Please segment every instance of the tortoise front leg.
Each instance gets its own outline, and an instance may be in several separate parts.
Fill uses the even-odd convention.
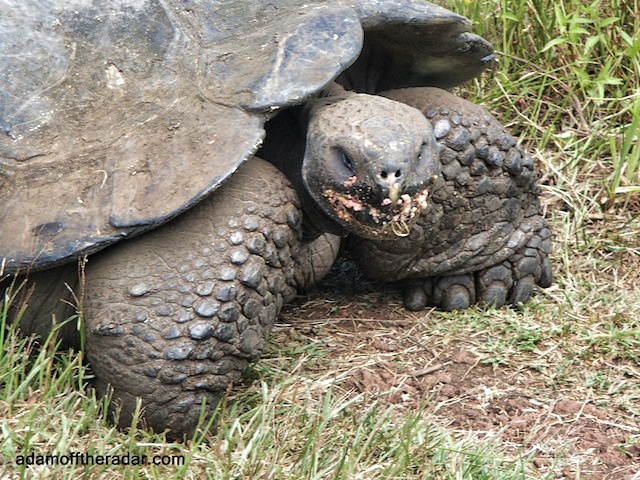
[[[198,423],[202,404],[209,416],[229,385],[238,379],[248,363],[259,359],[282,304],[295,294],[295,256],[299,253],[301,215],[294,193],[282,175],[273,166],[253,158],[212,195],[168,224],[139,237],[118,244],[90,258],[87,268],[87,287],[84,310],[87,333],[87,354],[95,372],[99,391],[105,392],[110,386],[121,409],[119,420],[121,427],[129,424],[138,399],[142,400],[144,422],[158,432],[169,428],[173,437],[192,434]]]

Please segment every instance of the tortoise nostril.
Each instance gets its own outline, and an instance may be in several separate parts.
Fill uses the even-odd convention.
[[[382,170],[379,174],[380,178],[384,180],[386,180],[391,177],[398,178],[400,178],[403,172],[399,169],[397,170],[391,174],[387,171],[386,170]]]

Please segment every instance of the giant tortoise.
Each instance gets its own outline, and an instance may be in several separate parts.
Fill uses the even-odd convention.
[[[367,276],[402,283],[406,308],[417,310],[431,305],[446,309],[464,308],[474,303],[515,304],[528,300],[536,284],[547,286],[551,282],[549,230],[541,214],[537,178],[531,158],[486,110],[444,91],[478,75],[495,60],[491,44],[471,32],[469,20],[423,0],[283,0],[279,2],[236,0],[1,0],[0,39],[5,52],[0,59],[0,258],[6,286],[12,278],[28,278],[13,302],[29,306],[19,324],[24,332],[46,333],[53,321],[69,317],[72,302],[83,320],[87,351],[101,393],[112,387],[121,425],[126,426],[140,398],[145,423],[176,436],[193,433],[202,411],[210,413],[230,383],[237,380],[248,362],[257,360],[283,303],[321,278],[335,261],[340,241]],[[64,332],[67,339],[78,335],[74,327]]]

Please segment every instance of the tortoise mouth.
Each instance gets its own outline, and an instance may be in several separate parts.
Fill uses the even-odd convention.
[[[326,206],[330,209],[338,222],[352,232],[364,237],[379,239],[402,237],[409,235],[411,225],[420,212],[424,211],[428,206],[428,189],[421,186],[401,194],[395,201],[385,192],[366,186],[339,189],[329,188],[325,189],[322,194]]]

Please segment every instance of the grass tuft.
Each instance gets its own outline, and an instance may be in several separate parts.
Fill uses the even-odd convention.
[[[0,478],[123,479],[152,478],[269,479],[478,479],[637,478],[640,470],[640,186],[640,7],[637,1],[457,0],[442,3],[472,20],[475,31],[493,41],[500,55],[495,70],[458,90],[460,94],[486,105],[523,143],[542,169],[543,203],[554,229],[554,285],[517,309],[472,308],[461,313],[403,311],[394,290],[346,296],[314,293],[283,313],[265,358],[246,372],[243,385],[228,394],[219,410],[219,429],[185,444],[169,443],[163,435],[147,433],[135,426],[121,433],[106,420],[108,399],[96,398],[82,352],[58,351],[55,332],[46,339],[21,338],[7,320],[18,286],[6,292],[0,304]],[[181,465],[82,466],[78,465],[30,466],[16,464],[19,454],[65,454],[76,451],[93,455],[165,455],[168,461],[183,459]]]

